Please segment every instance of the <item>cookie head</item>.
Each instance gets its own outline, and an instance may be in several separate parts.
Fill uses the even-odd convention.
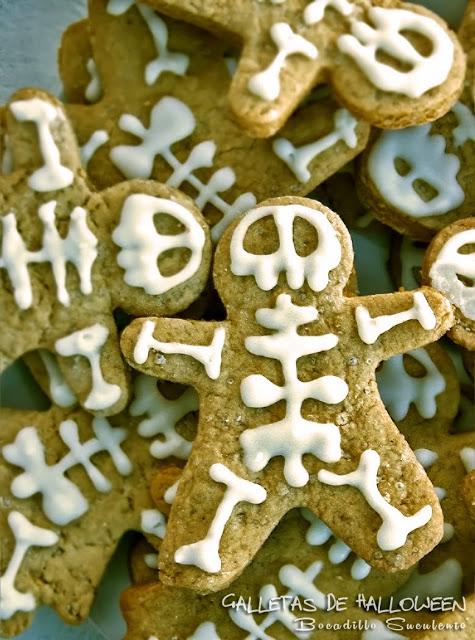
[[[229,310],[237,304],[242,305],[250,298],[264,302],[274,296],[277,286],[279,293],[294,294],[299,291],[303,300],[307,298],[323,298],[327,290],[334,287],[342,291],[349,278],[353,263],[353,255],[349,234],[339,217],[321,204],[309,200],[283,197],[264,202],[244,215],[226,232],[218,246],[215,261],[214,278],[217,289]]]

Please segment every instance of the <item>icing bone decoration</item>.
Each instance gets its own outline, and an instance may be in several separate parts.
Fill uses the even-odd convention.
[[[200,293],[206,282],[210,260],[210,239],[206,224],[190,200],[178,192],[155,182],[128,181],[99,194],[92,191],[81,167],[78,145],[60,103],[46,93],[23,89],[6,108],[6,126],[15,165],[11,174],[0,177],[0,276],[0,297],[6,328],[0,338],[0,369],[25,353],[37,349],[59,353],[59,367],[72,391],[86,409],[106,415],[118,413],[128,400],[128,378],[120,352],[113,312],[118,307],[131,314],[177,312],[187,307]],[[67,171],[71,178],[66,187],[55,183],[54,200],[36,193],[35,181],[40,170],[40,181],[47,180],[49,185]],[[110,367],[105,381],[101,367],[105,361]],[[40,135],[30,121],[36,114]]]
[[[472,351],[475,347],[475,217],[460,220],[448,226],[436,235],[429,246],[425,255],[422,272],[423,280],[444,294],[454,306],[456,318],[456,323],[449,336],[455,341]]]
[[[238,219],[225,233],[216,247],[214,283],[227,309],[227,321],[216,322],[158,318],[135,319],[123,332],[121,342],[123,352],[130,365],[149,375],[194,386],[203,402],[200,407],[198,435],[180,483],[187,491],[178,492],[171,511],[169,531],[161,547],[161,580],[213,591],[229,584],[251,559],[283,515],[295,506],[306,506],[334,531],[335,535],[373,566],[408,566],[415,557],[405,558],[405,538],[412,526],[411,549],[433,545],[441,534],[440,508],[432,487],[380,402],[374,372],[380,361],[405,350],[418,348],[444,333],[453,321],[450,304],[432,289],[364,297],[344,297],[343,290],[352,269],[352,250],[348,233],[338,216],[315,201],[296,198],[268,200]],[[380,456],[379,479],[388,489],[388,502],[401,521],[412,523],[394,534],[400,542],[397,552],[381,553],[376,538],[381,522],[379,503],[367,499],[367,492],[355,499],[353,487],[332,488],[317,481],[318,470],[330,468],[333,474],[355,468],[367,448]],[[222,493],[207,473],[215,464],[227,466],[232,458],[232,473],[267,490],[267,497],[261,504],[241,502],[226,512],[226,524],[220,519]],[[187,565],[180,564],[180,549],[208,537],[219,519],[221,570],[205,576],[197,553],[186,556]],[[371,316],[397,318],[381,326],[369,345],[361,340],[354,314],[359,305]],[[419,495],[408,514],[400,504],[395,484],[400,475],[407,483],[407,492]],[[357,509],[359,522],[364,522],[364,531],[355,535],[347,526],[345,491]],[[411,310],[415,297],[431,320],[421,324]],[[356,432],[368,445],[356,450],[350,445]],[[422,509],[433,514],[429,522],[412,516]],[[206,506],[198,497],[207,494]],[[218,343],[219,330],[223,331],[223,341]],[[188,523],[186,528],[175,523]]]
[[[303,107],[279,134],[284,137],[284,152],[275,151],[271,140],[251,139],[236,122],[229,110],[226,93],[230,83],[228,44],[200,29],[155,14],[143,4],[125,3],[115,5],[103,0],[91,0],[88,20],[74,25],[64,35],[60,53],[60,70],[68,101],[86,104],[68,104],[67,110],[84,151],[90,176],[97,187],[102,188],[115,184],[124,178],[154,178],[184,191],[193,198],[212,228],[213,241],[217,241],[228,224],[241,213],[254,206],[257,200],[285,192],[303,196],[358,154],[368,141],[369,126],[347,114],[329,97]],[[162,72],[151,87],[144,80],[145,70],[155,52],[145,17],[146,12],[162,22],[170,40],[179,43],[179,52],[193,60],[191,71],[179,76]],[[95,104],[87,104],[84,95],[87,84],[77,72],[78,58],[84,67],[92,56],[101,72],[104,96]],[[125,79],[110,68],[110,55],[127,60],[130,71]],[[102,142],[100,150],[92,156],[90,142]],[[109,138],[104,142],[98,131],[104,131]],[[209,109],[210,99],[213,104],[212,118]],[[249,154],[253,157],[253,167],[249,163]],[[89,41],[89,33],[94,34],[93,41]]]
[[[238,6],[223,5],[211,8],[205,0],[147,0],[151,6],[168,15],[195,23],[217,33],[233,35],[242,42],[242,54],[230,87],[230,105],[238,121],[252,136],[267,137],[277,132],[302,100],[315,85],[330,82],[341,103],[351,111],[377,127],[390,128],[420,124],[444,114],[460,93],[465,68],[463,52],[455,37],[436,15],[424,9],[389,1],[384,3],[362,0],[327,0],[284,2],[278,5],[247,0]],[[426,45],[422,51],[414,45],[409,32],[417,35]]]
[[[153,456],[151,434],[140,434],[143,418],[131,416],[127,410],[110,420],[93,416],[81,409],[64,409],[54,406],[46,412],[30,412],[3,408],[0,417],[0,478],[3,499],[0,511],[0,536],[3,544],[0,562],[0,635],[8,637],[20,633],[32,620],[32,611],[41,604],[52,606],[66,622],[79,624],[88,617],[97,587],[118,543],[126,531],[144,531],[155,538],[164,535],[165,521],[150,497],[150,484],[170,467],[170,459],[158,460]],[[153,387],[155,380],[149,380],[153,385],[137,384],[133,401],[142,406],[149,406],[151,420],[179,420],[192,409],[185,399],[169,400],[162,415],[162,396]],[[186,428],[186,435],[191,434],[189,427],[180,421],[180,428]]]
[[[269,640],[277,638],[310,640],[315,638],[315,626],[326,617],[325,611],[332,601],[327,596],[328,585],[333,586],[335,598],[343,594],[350,599],[361,591],[362,586],[367,593],[389,594],[407,579],[408,571],[389,575],[380,573],[376,575],[349,577],[352,561],[334,557],[331,549],[335,546],[328,541],[332,531],[326,532],[326,539],[316,542],[314,534],[320,524],[313,520],[310,527],[296,509],[284,519],[261,549],[252,563],[230,588],[203,596],[192,590],[165,585],[159,580],[154,580],[153,584],[138,584],[126,590],[121,600],[122,611],[127,624],[126,640],[135,640],[136,638],[170,640],[177,637],[189,640],[208,640],[238,638]],[[302,605],[306,607],[305,616],[306,625],[302,624]],[[348,614],[342,611],[342,622]],[[144,610],[150,613],[144,617]]]

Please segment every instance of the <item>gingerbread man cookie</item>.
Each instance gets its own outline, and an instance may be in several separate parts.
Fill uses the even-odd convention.
[[[375,370],[381,360],[438,339],[454,322],[448,301],[430,288],[408,293],[346,298],[341,294],[352,268],[353,256],[349,234],[337,215],[313,200],[282,198],[265,202],[234,223],[219,242],[215,259],[214,283],[229,313],[225,322],[205,322],[149,318],[134,321],[122,334],[122,349],[130,365],[159,378],[195,385],[201,398],[198,435],[173,505],[168,533],[162,546],[160,568],[163,581],[207,591],[222,588],[243,570],[284,514],[294,506],[307,506],[362,558],[377,567],[392,571],[408,567],[430,550],[440,536],[440,511],[429,481],[384,409],[376,389]],[[398,485],[403,484],[406,498],[401,502]],[[350,505],[354,527],[347,527]]]
[[[44,92],[26,89],[15,94],[7,108],[7,131],[12,160],[12,172],[0,177],[0,211],[2,226],[2,242],[0,260],[0,298],[5,320],[0,342],[0,370],[25,353],[35,349],[44,349],[57,354],[59,366],[67,382],[87,410],[105,415],[116,413],[124,407],[128,396],[128,375],[121,357],[113,311],[119,307],[134,315],[177,312],[187,307],[200,293],[206,284],[211,256],[211,245],[207,225],[192,202],[178,191],[151,181],[128,181],[100,193],[93,192],[81,166],[76,141],[59,102]]]
[[[95,417],[79,409],[64,409],[54,406],[48,412],[31,412],[3,409],[0,418],[0,474],[3,490],[3,508],[0,513],[0,527],[4,543],[0,571],[0,633],[8,635],[19,631],[29,624],[37,604],[42,602],[53,606],[68,623],[78,623],[87,617],[99,582],[120,538],[129,529],[140,531],[157,547],[165,531],[165,517],[152,501],[148,486],[171,466],[175,470],[188,455],[195,429],[192,413],[197,407],[196,393],[190,389],[173,399],[165,397],[157,387],[155,379],[140,375],[135,380],[133,401],[129,409],[111,419]],[[45,547],[30,551],[30,547]]]
[[[213,240],[217,239],[232,219],[262,199],[283,193],[304,195],[362,151],[368,140],[369,128],[328,97],[303,107],[274,140],[256,140],[249,137],[232,118],[227,105],[226,90],[231,81],[232,59],[229,45],[192,26],[161,17],[143,3],[90,0],[89,5],[89,20],[70,27],[63,37],[59,58],[61,75],[69,101],[86,103],[69,105],[67,109],[81,144],[87,149],[89,175],[99,189],[114,184],[126,177],[152,177],[182,189],[192,197],[212,226]],[[95,70],[95,76],[77,75],[78,51],[81,64]],[[100,79],[101,92],[91,93],[91,81],[95,87]]]
[[[314,630],[319,622],[333,621],[333,614],[327,610],[331,601],[327,597],[329,592],[351,602],[357,593],[386,595],[407,579],[407,571],[396,574],[386,574],[375,571],[369,572],[366,563],[352,556],[350,549],[332,536],[332,532],[313,516],[306,520],[297,510],[287,515],[267,541],[252,563],[231,587],[218,593],[203,596],[192,592],[155,582],[132,587],[123,594],[121,605],[128,628],[126,640],[174,639],[237,640],[246,637],[271,639],[320,638],[322,632]],[[262,616],[258,614],[259,601],[261,611],[265,611]],[[138,576],[145,577],[141,571]]]
[[[422,280],[444,294],[454,306],[456,322],[449,333],[449,337],[463,347],[475,352],[475,216],[451,224],[438,233],[433,239],[426,252],[422,268]]]
[[[474,178],[475,140],[475,119],[473,94],[474,68],[472,63],[467,68],[464,91],[459,101],[441,118],[432,123],[397,131],[375,132],[361,160],[358,185],[361,198],[375,213],[376,217],[396,230],[419,240],[428,241],[437,232],[454,221],[472,215],[475,204]],[[473,22],[475,18],[473,4],[469,3],[460,32],[460,39],[467,53],[471,55]]]
[[[455,36],[438,16],[419,6],[390,0],[375,2],[370,0],[287,0],[280,2],[261,2],[257,0],[244,0],[238,4],[230,1],[211,3],[204,0],[147,0],[147,4],[176,18],[186,20],[220,34],[242,46],[241,56],[230,90],[230,106],[241,126],[253,136],[267,137],[279,130],[294,109],[316,84],[329,81],[338,100],[353,113],[380,128],[398,128],[422,123],[443,115],[455,101],[461,89],[465,68],[463,52]],[[414,39],[406,37],[407,32],[415,33]]]

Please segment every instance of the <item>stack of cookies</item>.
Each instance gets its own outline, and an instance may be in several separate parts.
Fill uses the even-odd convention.
[[[128,640],[409,639],[469,640],[475,632],[475,422],[474,407],[475,307],[475,0],[470,0],[458,35],[426,8],[393,0],[149,0],[89,0],[89,17],[67,28],[58,51],[66,104],[37,88],[20,89],[0,111],[0,299],[3,315],[0,349],[1,369],[22,358],[51,402],[48,411],[2,410],[0,418],[1,485],[0,634],[10,638],[27,628],[40,604],[52,606],[67,623],[76,624],[88,618],[103,573],[123,534],[131,529],[139,534],[129,556],[133,585],[121,598]],[[360,296],[349,229],[383,234],[390,245],[391,291]],[[386,267],[371,254],[365,262],[375,272]]]

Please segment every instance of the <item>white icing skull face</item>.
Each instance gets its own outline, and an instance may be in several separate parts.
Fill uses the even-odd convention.
[[[304,289],[318,295],[334,284],[344,285],[350,274],[352,254],[348,233],[341,222],[329,212],[328,217],[316,209],[301,205],[288,205],[284,204],[263,205],[248,212],[234,228],[229,246],[230,269],[215,274],[216,285],[226,305],[230,295],[234,304],[236,296],[244,301],[254,294],[264,295],[279,285],[279,290],[291,293],[297,290]],[[233,281],[233,290],[228,289],[229,270]],[[350,258],[343,259],[345,251]],[[241,276],[251,276],[250,280]]]

